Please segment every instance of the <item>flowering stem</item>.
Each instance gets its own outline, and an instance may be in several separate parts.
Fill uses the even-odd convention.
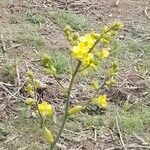
[[[38,108],[38,102],[36,102],[36,106],[40,117],[40,127],[42,127],[46,124],[45,123],[44,119],[40,112]]]
[[[34,78],[31,78],[33,87],[34,94],[34,98],[36,101],[36,107],[38,111],[40,118],[40,126],[43,127],[44,125],[44,119],[40,112],[38,108],[38,102],[36,89],[34,81]]]
[[[65,110],[64,117],[62,121],[62,123],[59,131],[55,139],[50,148],[50,150],[53,150],[55,146],[63,131],[66,121],[68,117],[69,102],[70,98],[71,90],[74,82],[75,76],[76,76],[81,65],[81,62],[79,61],[73,74],[72,75],[72,76],[69,86],[67,93],[67,98],[65,106]]]
[[[66,122],[68,117],[69,102],[70,98],[71,91],[74,81],[75,77],[80,70],[79,70],[82,63],[81,61],[78,61],[78,63],[75,70],[74,71],[72,75],[71,81],[70,82],[69,87],[67,91],[67,98],[65,106],[65,111],[61,126],[59,131],[54,141],[51,145],[50,150],[53,150],[62,133]],[[106,32],[102,33],[100,36],[89,50],[88,53],[90,53],[92,51],[99,41],[103,36],[105,34],[111,30],[113,28],[109,28]],[[90,102],[91,101],[87,102],[90,103]]]
[[[89,50],[88,52],[90,53],[101,39],[103,38],[103,34],[104,35],[113,29],[114,27],[113,26],[111,27],[107,30],[105,32],[101,33],[99,37],[93,45]]]

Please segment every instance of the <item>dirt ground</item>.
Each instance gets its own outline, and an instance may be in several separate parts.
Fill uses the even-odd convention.
[[[88,21],[92,23],[92,27],[90,28],[98,28],[101,26],[114,20],[120,20],[125,24],[125,28],[124,29],[126,35],[131,30],[135,30],[134,27],[139,24],[142,25],[142,24],[148,26],[150,20],[148,16],[150,12],[149,13],[149,9],[147,9],[150,5],[148,0],[120,0],[117,6],[116,4],[117,0],[110,0],[112,1],[106,0],[102,0],[98,1],[94,0],[73,0],[75,1],[70,0],[66,1],[61,0],[41,1],[34,0],[33,2],[31,1],[13,1],[12,3],[8,1],[4,2],[0,2],[3,3],[1,7],[0,14],[0,28],[1,32],[8,35],[14,30],[15,26],[13,25],[10,26],[9,21],[10,16],[14,16],[18,15],[19,17],[20,24],[20,28],[24,28],[24,30],[27,30],[28,26],[25,21],[24,16],[24,14],[30,10],[34,12],[38,12],[37,11],[41,12],[47,16],[46,12],[50,11],[48,12],[54,11],[59,9],[68,11],[72,11],[75,13],[83,15],[83,17],[88,18]],[[60,28],[50,20],[47,19],[46,23],[40,28],[37,32],[42,35],[45,35],[45,37],[48,41],[46,44],[46,48],[50,50],[51,49],[62,49],[67,47],[69,45],[66,45],[66,40],[64,39],[62,29]],[[8,44],[10,44],[10,41],[8,41]],[[9,37],[9,39],[13,37]],[[58,41],[58,39],[62,39]]]
[[[24,150],[39,149],[44,150],[48,149],[43,142],[38,136],[34,137],[31,136],[35,133],[30,134],[33,143],[36,139],[40,140],[41,147],[30,147],[30,137],[27,137],[29,129],[25,127],[26,131],[23,131],[25,129],[21,129],[21,126],[30,125],[28,118],[19,126],[17,122],[11,124],[11,120],[15,120],[19,117],[18,113],[21,109],[17,106],[25,98],[23,94],[22,89],[25,83],[25,78],[24,74],[27,69],[33,69],[37,77],[41,79],[41,81],[49,86],[48,92],[44,95],[47,98],[54,99],[54,106],[62,106],[62,99],[64,99],[64,95],[60,94],[54,80],[43,75],[38,63],[38,53],[64,50],[65,51],[69,50],[69,45],[64,36],[62,27],[52,19],[51,14],[60,10],[68,12],[72,12],[81,16],[86,19],[90,27],[84,30],[78,30],[83,33],[92,30],[98,31],[100,27],[114,20],[119,20],[123,22],[125,26],[117,38],[125,42],[128,37],[134,37],[134,39],[141,39],[144,41],[150,42],[150,0],[69,0],[4,0],[6,1],[0,0],[0,56],[0,70],[1,68],[0,76],[1,80],[0,85],[0,126],[0,133],[5,126],[4,122],[8,123],[8,128],[10,127],[13,131],[18,132],[18,136],[12,137],[6,134],[3,140],[0,136],[0,150]],[[60,145],[60,149],[65,150],[69,149],[72,150],[123,150],[122,142],[119,137],[118,132],[108,128],[100,130],[96,137],[93,137],[97,131],[93,126],[93,129],[89,129],[90,133],[83,131],[83,136],[77,134],[76,140],[73,142],[63,135],[61,142],[66,144],[67,148]],[[120,93],[122,97],[125,90],[125,98],[127,98],[128,93],[137,91],[140,93],[143,87],[147,86],[150,82],[149,78],[150,74],[146,72],[146,76],[142,77],[132,71],[127,71],[121,77],[121,79],[125,79],[130,84],[140,88],[134,91],[126,91],[125,86],[127,85],[123,85]],[[128,148],[134,150],[140,150],[149,149],[150,147],[149,143],[145,143],[137,136],[134,134],[124,138],[125,144],[128,144]],[[31,25],[28,14],[33,14],[39,13],[45,21],[38,25]],[[16,61],[16,57],[18,63],[11,67],[16,71],[11,73],[8,81],[8,72],[5,71],[5,66],[7,63],[12,64]],[[23,132],[23,137],[21,142],[21,146],[11,148],[11,144],[7,144],[13,141],[18,142],[22,131]],[[68,78],[63,75],[59,77],[63,82],[67,82]],[[81,85],[75,87],[78,91],[83,90]],[[149,126],[144,131],[149,135]],[[11,82],[10,78],[15,74],[15,79]],[[142,56],[138,54],[138,61],[140,62]],[[125,58],[124,62],[133,61]],[[120,85],[123,81],[125,80],[120,80]],[[28,143],[27,147],[24,141]],[[121,103],[115,102],[117,105]],[[88,92],[84,96],[88,95]],[[150,54],[148,51],[147,55]]]

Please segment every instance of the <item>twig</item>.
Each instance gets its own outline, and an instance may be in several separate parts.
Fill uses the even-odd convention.
[[[145,14],[150,21],[150,15],[149,17],[147,10],[148,12],[149,8],[147,6],[144,11]]]
[[[119,4],[120,0],[117,0],[115,4],[117,7]]]
[[[21,82],[20,81],[20,75],[17,63],[16,65],[16,71],[18,82],[18,86],[20,87]]]
[[[22,89],[26,82],[25,80],[23,84],[21,85],[23,86],[20,86],[18,90],[12,95],[10,97],[8,100],[8,102],[11,98],[15,97],[18,92]]]
[[[111,129],[108,129],[113,142],[116,144],[116,141],[113,135],[113,133]]]
[[[121,131],[119,125],[117,116],[116,115],[116,120],[117,130],[118,130],[121,143],[124,149],[127,150],[126,146],[125,145],[123,140]]]
[[[6,92],[12,96],[14,95],[1,83],[0,84],[1,88],[6,91]]]
[[[134,137],[139,141],[141,141],[139,142],[143,145],[148,145],[148,143],[143,139],[142,138],[135,134],[133,134]]]
[[[131,145],[126,146],[130,149],[140,148],[144,150],[145,149],[150,149],[150,146],[146,146],[134,144],[129,144]]]
[[[97,140],[97,131],[95,127],[94,128],[94,140],[95,144]]]
[[[21,47],[23,44],[18,44],[17,45],[13,45],[10,47],[6,49],[9,50],[15,48]]]
[[[2,34],[1,36],[2,48],[3,54],[7,51],[5,41],[4,40],[4,36]]]
[[[2,84],[9,87],[13,87],[15,86],[9,83],[1,82],[0,83],[1,84]]]
[[[93,4],[89,6],[85,11],[85,13],[94,6],[93,5]]]

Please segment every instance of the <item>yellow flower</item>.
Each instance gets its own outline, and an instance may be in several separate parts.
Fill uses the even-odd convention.
[[[110,48],[109,50],[109,48],[105,48],[101,50],[96,54],[100,57],[99,58],[103,59],[107,57],[108,57],[109,53]]]
[[[94,98],[92,101],[92,103],[98,105],[100,107],[101,107],[105,108],[107,105],[106,95],[101,95],[97,98]]]
[[[92,53],[88,53],[88,49],[89,50],[84,44],[80,43],[78,46],[74,46],[72,49],[72,56],[77,59],[81,61],[83,64],[84,65],[88,65],[93,62],[94,62],[94,55]]]
[[[50,144],[52,144],[54,141],[53,135],[52,135],[51,131],[47,128],[45,126],[44,130],[44,134],[46,141]]]
[[[94,35],[92,34],[94,33],[89,33],[79,38],[79,40],[80,42],[85,44],[85,46],[88,46],[86,47],[91,48],[94,44],[96,41],[96,39]]]
[[[80,44],[77,45],[79,46],[73,46],[72,51],[72,56],[80,60],[81,59],[85,56],[83,55],[87,55],[88,51],[88,48],[84,46],[84,45],[80,43]]]
[[[25,101],[26,104],[29,105],[33,105],[35,101],[33,98],[27,98]]]
[[[87,54],[83,56],[81,62],[82,60],[83,65],[88,65],[94,62],[94,55],[91,53],[87,53]]]
[[[80,112],[83,107],[81,105],[77,105],[71,108],[69,108],[68,113],[68,115],[74,115]]]
[[[52,106],[45,101],[44,101],[40,104],[38,104],[38,109],[42,116],[49,116],[53,114],[53,110]]]

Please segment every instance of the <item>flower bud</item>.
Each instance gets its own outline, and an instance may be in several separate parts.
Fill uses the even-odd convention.
[[[33,105],[35,101],[33,98],[27,98],[25,101],[26,104],[29,105]]]
[[[33,79],[33,73],[30,69],[26,74],[28,78],[29,77],[31,79]]]
[[[123,28],[123,24],[119,21],[114,21],[112,24],[113,30],[115,31],[119,30]]]
[[[74,115],[81,111],[83,107],[81,105],[77,105],[73,107],[68,110],[68,115]]]
[[[110,48],[109,50],[109,48],[105,48],[101,50],[96,54],[98,55],[100,59],[104,59],[104,58],[108,57],[109,53]]]
[[[52,144],[54,140],[53,136],[51,132],[48,128],[45,127],[44,130],[44,136],[46,140],[49,144]]]

